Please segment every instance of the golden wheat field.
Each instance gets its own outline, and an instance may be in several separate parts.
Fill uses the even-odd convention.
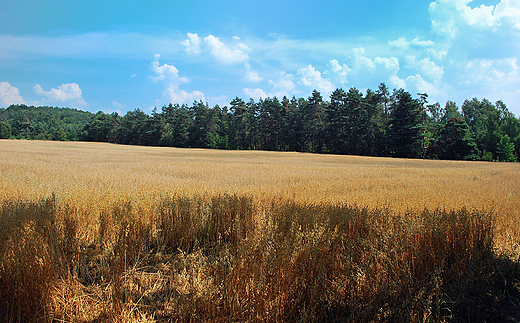
[[[308,154],[288,152],[230,151],[125,146],[101,143],[0,140],[0,199],[3,215],[0,285],[17,277],[21,282],[8,294],[0,295],[5,313],[0,319],[15,321],[41,320],[67,322],[122,321],[255,321],[261,322],[320,321],[395,321],[401,319],[420,321],[460,321],[455,311],[465,303],[453,295],[475,291],[470,283],[456,289],[447,286],[457,280],[455,272],[467,273],[477,282],[489,276],[475,271],[477,261],[488,261],[487,251],[517,262],[520,240],[520,163],[502,163],[417,160]],[[35,317],[25,312],[30,306],[41,309]],[[37,299],[24,304],[28,292]],[[403,295],[415,294],[408,302],[402,301]],[[46,215],[51,220],[39,223]]]
[[[520,229],[516,226],[520,221],[520,163],[508,163],[416,160],[350,156],[323,155],[288,152],[234,151],[127,146],[102,143],[1,140],[0,181],[0,199],[46,197],[54,193],[64,202],[70,202],[80,208],[101,208],[118,200],[130,198],[144,208],[167,194],[203,194],[233,193],[251,195],[261,200],[274,196],[305,202],[344,202],[362,206],[388,208],[394,212],[438,208],[455,209],[462,208],[492,210],[499,216],[498,233],[508,233],[500,239],[499,248],[511,248],[520,242]]]

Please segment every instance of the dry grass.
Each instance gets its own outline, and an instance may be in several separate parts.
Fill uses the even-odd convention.
[[[0,314],[0,320],[17,321],[115,322],[196,321],[476,321],[506,316],[498,312],[509,298],[518,270],[517,262],[520,239],[520,164],[432,161],[248,151],[227,151],[120,146],[108,144],[0,140],[0,203]]]

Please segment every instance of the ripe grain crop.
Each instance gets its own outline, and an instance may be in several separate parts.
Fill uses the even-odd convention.
[[[1,220],[0,308],[6,321],[51,320],[76,321],[268,321],[400,321],[459,321],[477,293],[493,294],[497,271],[516,273],[520,248],[520,165],[515,163],[459,162],[307,154],[287,152],[231,151],[124,146],[98,143],[23,141],[0,140],[0,186]],[[472,309],[470,318],[492,317],[490,311]],[[510,292],[516,274],[510,274],[502,295]],[[507,259],[506,265],[498,266],[497,259]]]

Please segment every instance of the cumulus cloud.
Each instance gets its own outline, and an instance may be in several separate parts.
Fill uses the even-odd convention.
[[[245,63],[246,71],[246,77],[243,79],[246,81],[256,83],[263,81],[263,78],[257,73],[251,70],[251,67],[249,63],[247,62]]]
[[[274,92],[290,93],[294,91],[296,88],[296,84],[292,81],[294,80],[294,76],[283,71],[278,71],[273,75],[275,79],[276,80],[269,79],[268,84],[272,85]]]
[[[340,83],[344,85],[348,83],[349,82],[348,78],[348,74],[353,70],[346,64],[340,65],[338,60],[334,59],[330,61],[330,65],[332,69],[333,72],[339,80]]]
[[[0,82],[0,103],[5,106],[8,106],[12,104],[22,104],[26,103],[25,101],[20,94],[18,88],[11,86],[9,82]]]
[[[419,74],[415,74],[417,75],[412,75],[406,78],[406,83],[409,92],[410,91],[413,93],[426,93],[430,96],[434,98],[439,98],[444,97],[444,92],[439,88],[440,84],[435,84],[427,81]]]
[[[336,59],[330,61],[329,65],[331,69],[329,72],[336,81],[344,85],[350,83],[357,87],[371,87],[382,82],[389,82],[391,87],[403,83],[398,80],[397,74],[400,69],[399,60],[395,57],[376,57],[373,59],[365,56],[365,48],[353,48],[346,58],[347,63],[340,64]]]
[[[216,36],[210,35],[203,39],[205,43],[209,48],[209,50],[216,60],[224,64],[231,64],[240,63],[245,61],[249,59],[249,56],[242,51],[246,48],[244,44],[239,44],[240,49],[237,48],[233,49],[230,48],[223,43]]]
[[[407,86],[406,81],[400,78],[396,75],[391,75],[388,82],[391,88],[402,88],[404,89],[408,87]]]
[[[154,59],[151,63],[150,67],[151,71],[156,75],[150,76],[150,80],[156,82],[165,80],[172,81],[176,83],[185,83],[189,81],[183,77],[179,77],[178,70],[175,66],[166,64],[160,65],[159,62],[160,54],[155,54]]]
[[[267,95],[265,91],[259,88],[253,89],[248,88],[244,88],[243,90],[246,97],[251,98],[255,100],[258,100],[262,98],[264,99],[269,97],[269,95]]]
[[[245,79],[245,80],[250,82],[257,83],[263,81],[263,78],[257,73],[252,71],[248,71],[246,76]]]
[[[179,86],[174,84],[170,84],[168,88],[163,95],[169,96],[170,102],[177,103],[190,103],[201,100],[204,102],[206,101],[203,93],[199,91],[194,91],[190,93],[179,89]]]
[[[485,97],[492,100],[502,99],[510,104],[518,102],[519,92],[517,85],[520,81],[519,69],[517,58],[520,51],[520,0],[500,0],[496,6],[480,5],[469,0],[436,0],[430,4],[429,9],[432,29],[437,36],[436,43],[438,52],[431,51],[434,46],[429,48],[428,52],[421,54],[432,54],[437,62],[435,68],[433,60],[418,60],[413,57],[406,57],[407,66],[414,66],[423,77],[431,77],[430,84],[434,84],[436,88],[445,91],[451,90],[452,99],[460,99],[474,97]],[[407,78],[407,83],[412,82],[426,86],[419,78]],[[441,68],[444,82],[439,85]]]
[[[192,54],[199,54],[204,51],[208,53],[219,62],[226,65],[241,63],[247,61],[250,57],[246,52],[250,50],[248,46],[242,43],[238,43],[232,48],[225,44],[218,38],[212,35],[211,34],[201,40],[197,34],[188,33],[188,38],[180,43],[185,47],[186,52]],[[233,39],[237,41],[241,38],[234,36]]]
[[[441,79],[444,73],[444,68],[439,66],[428,57],[418,61],[414,55],[409,55],[404,58],[408,68],[417,69],[423,75],[425,75],[433,79]]]
[[[431,3],[429,9],[433,30],[437,33],[451,37],[456,37],[464,26],[491,27],[496,23],[496,19],[494,16],[494,6],[488,6],[482,5],[473,9],[466,4],[472,2],[472,0],[438,0]]]
[[[504,58],[518,55],[520,48],[520,0],[502,0],[495,6],[482,5],[475,7],[470,7],[471,0],[437,0],[429,5],[429,10],[433,31],[446,39],[450,45],[453,53],[472,58]]]
[[[505,59],[494,59],[496,60],[478,59],[470,61],[462,68],[464,78],[458,78],[459,85],[463,88],[473,88],[476,86],[482,87],[482,91],[489,93],[509,91],[513,93],[518,91],[518,87],[516,86],[520,81],[520,68],[518,64],[517,58],[509,58]]]
[[[190,93],[180,89],[180,85],[189,82],[188,78],[179,76],[179,71],[175,66],[166,64],[160,65],[159,60],[161,56],[160,54],[155,54],[150,66],[151,71],[154,72],[154,76],[150,76],[150,80],[154,82],[163,82],[167,84],[167,86],[163,96],[167,96],[172,103],[191,103],[199,100],[206,101],[203,93],[199,91],[194,91]]]
[[[48,91],[44,91],[40,85],[36,84],[33,88],[34,92],[38,95],[41,95],[45,97],[42,101],[42,103],[47,102],[57,101],[62,102],[68,102],[80,105],[86,105],[86,103],[82,96],[82,91],[77,83],[73,83],[61,84],[58,88],[52,88]]]
[[[307,67],[299,69],[297,73],[300,78],[299,83],[307,87],[315,89],[322,93],[326,95],[332,92],[335,88],[331,82],[327,79],[323,78],[320,72],[315,69],[312,65],[308,65]]]
[[[188,39],[184,40],[181,44],[182,45],[186,47],[186,49],[185,47],[186,52],[193,54],[199,54],[200,52],[200,38],[199,38],[197,33],[187,33]]]

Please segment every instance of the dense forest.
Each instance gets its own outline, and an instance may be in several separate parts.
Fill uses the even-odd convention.
[[[347,91],[336,89],[327,102],[316,89],[308,98],[266,98],[256,102],[252,99],[246,102],[238,97],[231,101],[230,106],[210,108],[206,102],[195,102],[191,105],[170,104],[162,107],[161,111],[154,109],[150,115],[139,109],[127,112],[123,117],[116,113],[108,114],[101,112],[94,114],[70,108],[30,107],[23,105],[12,105],[0,111],[0,138],[55,140],[78,140],[138,145],[224,149],[292,151],[373,156],[462,160],[515,161],[520,154],[520,120],[513,115],[501,100],[494,104],[485,99],[466,100],[460,109],[454,102],[448,101],[443,108],[439,103],[429,104],[427,94],[418,94],[416,99],[403,89],[394,89],[392,94],[383,82],[376,91],[368,89],[364,94],[354,87]]]

